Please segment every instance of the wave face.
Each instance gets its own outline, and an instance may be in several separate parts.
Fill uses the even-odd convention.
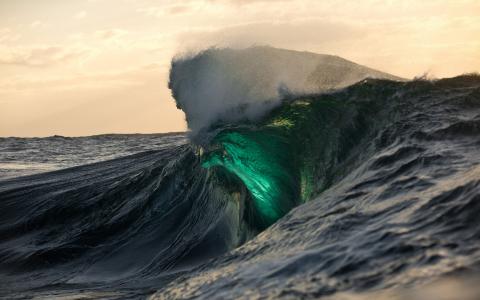
[[[259,119],[215,122],[197,144],[180,139],[155,149],[145,149],[135,154],[50,172],[0,180],[0,297],[27,297],[142,298],[148,295],[158,299],[201,298],[315,298],[407,286],[418,286],[448,274],[462,274],[468,271],[478,272],[480,264],[480,164],[480,76],[471,75],[442,80],[405,82],[369,79],[340,90],[322,94],[290,95]]]
[[[216,256],[240,244],[256,232],[244,222],[238,206],[246,194],[243,188],[236,189],[235,193],[223,187],[229,185],[227,177],[221,178],[222,185],[200,165],[199,160],[190,145],[180,142],[164,149],[144,152],[122,158],[39,174],[0,181],[0,276],[2,284],[0,294],[21,295],[26,291],[33,294],[41,293],[44,288],[55,287],[61,291],[65,286],[88,290],[93,287],[139,288],[153,281],[160,282],[211,257]],[[48,292],[48,298],[53,296]]]
[[[232,173],[251,193],[254,225],[261,228],[273,224],[249,242],[197,268],[190,274],[180,277],[158,291],[154,297],[159,299],[222,298],[318,298],[324,296],[355,297],[343,294],[349,291],[354,293],[421,285],[447,275],[478,273],[480,265],[480,230],[478,219],[480,212],[480,126],[480,76],[472,75],[434,81],[397,82],[382,80],[367,80],[339,91],[321,95],[303,95],[287,100],[261,121],[217,128],[202,157],[203,165],[211,170],[216,168]],[[471,293],[480,296],[477,288]]]

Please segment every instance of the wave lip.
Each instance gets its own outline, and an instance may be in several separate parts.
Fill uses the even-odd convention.
[[[342,88],[367,78],[378,78],[394,80],[402,80],[401,78],[360,65],[336,56],[303,52],[267,47],[252,47],[244,49],[211,48],[190,56],[179,57],[173,60],[171,64],[169,87],[178,107],[184,111],[189,128],[195,133],[219,121],[224,121],[229,123],[241,120],[254,120],[261,116],[279,103],[281,98],[286,94],[310,93]]]

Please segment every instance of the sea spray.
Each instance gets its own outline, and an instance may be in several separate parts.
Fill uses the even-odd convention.
[[[286,91],[292,94],[313,93],[345,87],[368,77],[399,80],[400,78],[359,65],[336,56],[286,50],[269,47],[254,47],[243,49],[223,49],[211,48],[198,53],[184,56],[179,56],[172,60],[169,81],[169,86],[178,108],[182,109],[185,113],[188,126],[194,135],[218,122],[232,124],[247,120],[252,121],[257,120],[267,112],[279,105]]]

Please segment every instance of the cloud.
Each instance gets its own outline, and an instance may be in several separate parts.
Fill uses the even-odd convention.
[[[172,5],[167,8],[168,13],[171,14],[180,14],[188,12],[190,9],[190,7],[183,5]]]
[[[117,40],[122,37],[129,33],[128,32],[128,31],[121,29],[115,28],[111,28],[113,29],[99,30],[95,31],[94,33],[94,37],[106,40]]]
[[[50,77],[32,76],[27,76],[4,79],[0,81],[0,90],[3,92],[17,93],[23,91],[29,91],[50,90],[61,91],[79,89],[102,89],[107,90],[112,88],[116,89],[124,87],[141,86],[147,83],[146,81],[154,79],[156,82],[160,77],[165,77],[168,72],[169,65],[162,65],[154,64],[147,64],[118,71],[105,71],[89,73],[71,73],[68,75]]]
[[[41,136],[57,134],[68,135],[88,135],[109,132],[156,132],[177,131],[186,130],[183,120],[183,113],[175,107],[174,102],[170,100],[169,91],[166,87],[168,72],[168,67],[154,64],[149,64],[138,67],[132,67],[122,71],[103,70],[96,70],[92,72],[64,74],[53,74],[43,69],[36,69],[32,72],[22,74],[22,78],[13,77],[9,82],[0,83],[0,136]],[[45,76],[33,75],[34,72]]]
[[[137,9],[137,12],[144,14],[145,16],[159,18],[170,15],[176,15],[188,13],[194,9],[191,5],[177,4],[173,4],[175,5],[167,5],[163,7],[146,7]]]
[[[13,42],[17,41],[20,37],[20,35],[15,33],[9,28],[0,28],[0,43]]]
[[[28,47],[4,47],[0,48],[0,64],[11,65],[30,66],[34,66],[38,67],[51,65],[81,57],[86,53],[86,49],[79,47],[68,47],[56,45],[35,45]]]
[[[362,27],[342,22],[323,19],[307,19],[288,22],[256,22],[224,27],[213,29],[201,29],[185,31],[178,35],[178,40],[181,45],[187,48],[207,47],[212,45],[242,47],[250,46],[255,44],[266,45],[272,45],[280,47],[293,48],[300,48],[315,44],[337,43],[346,40],[354,40],[364,34]]]
[[[30,25],[30,27],[34,29],[46,27],[46,24],[44,22],[37,20],[33,22]]]
[[[75,19],[84,19],[86,17],[87,13],[85,11],[81,11],[77,13],[74,16]]]
[[[138,8],[136,11],[148,17],[161,18],[168,16],[172,16],[192,13],[207,9],[209,6],[204,4],[209,4],[210,1],[196,0],[191,0],[189,1],[184,1],[180,3],[170,4],[159,6],[150,6]]]
[[[217,3],[235,4],[240,5],[245,5],[257,3],[263,3],[282,2],[293,2],[290,0],[208,0],[208,2]]]
[[[146,7],[142,8],[139,8],[136,10],[137,12],[145,15],[145,16],[154,17],[161,17],[163,14],[163,9],[162,9],[158,7]]]

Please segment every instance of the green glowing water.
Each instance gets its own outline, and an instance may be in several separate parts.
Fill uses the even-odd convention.
[[[287,140],[268,130],[262,132],[258,131],[239,130],[229,131],[221,132],[215,139],[215,144],[220,146],[203,157],[203,167],[208,168],[216,166],[221,166],[239,178],[249,190],[254,201],[253,205],[257,214],[257,218],[261,225],[268,226],[286,213],[294,206],[298,194],[297,189],[294,169],[289,161],[290,157],[290,147]]]
[[[262,123],[251,126],[225,130],[219,133],[212,141],[212,149],[208,150],[202,159],[204,168],[223,167],[242,181],[249,191],[252,197],[257,223],[262,227],[268,226],[284,215],[292,208],[302,202],[311,192],[312,173],[310,169],[301,167],[296,158],[298,147],[292,140],[296,128],[302,124],[302,119],[306,116],[303,110],[308,109],[309,103],[298,101],[294,104],[285,106],[283,110],[274,113]]]
[[[354,105],[343,102],[334,101],[327,95],[321,98],[297,100],[283,105],[271,113],[264,121],[221,130],[213,139],[202,155],[202,167],[214,170],[218,168],[225,170],[241,181],[250,193],[255,217],[255,225],[264,228],[272,224],[295,206],[310,199],[327,188],[345,172],[343,166],[345,161],[358,154],[351,154],[349,149],[354,149],[367,130],[363,124],[369,124],[374,122],[367,122],[359,116],[368,115],[375,119],[375,112],[365,113],[364,109],[373,110],[369,102],[359,102]]]

